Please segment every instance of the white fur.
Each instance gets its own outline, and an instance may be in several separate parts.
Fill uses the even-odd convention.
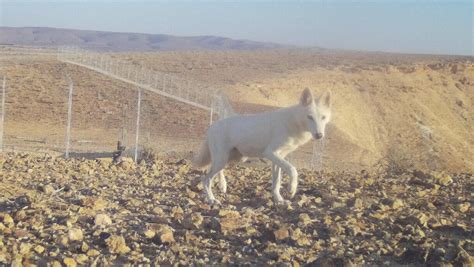
[[[227,163],[232,160],[239,160],[246,157],[266,158],[272,162],[272,176],[273,182],[272,191],[274,200],[278,203],[284,203],[285,201],[280,194],[281,180],[281,169],[290,176],[289,190],[291,197],[295,195],[298,183],[297,170],[284,157],[313,138],[323,138],[326,125],[330,120],[331,112],[331,104],[329,91],[322,95],[318,100],[314,100],[313,96],[309,89],[304,89],[299,104],[289,107],[270,112],[250,115],[237,115],[217,121],[208,128],[207,138],[194,161],[195,167],[204,167],[211,164],[209,171],[202,180],[207,197],[208,202],[212,204],[220,202],[214,198],[212,191],[212,179],[219,173],[219,186],[222,192],[226,192],[226,182],[223,171]]]

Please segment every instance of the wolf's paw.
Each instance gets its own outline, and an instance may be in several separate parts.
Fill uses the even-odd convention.
[[[213,206],[214,205],[220,206],[222,205],[220,201],[216,199],[208,199],[208,201],[207,201],[209,205]]]
[[[291,201],[282,199],[283,200],[277,201],[274,203],[278,206],[283,206],[285,207],[291,205]]]
[[[293,198],[295,196],[297,189],[297,184],[290,184],[288,187],[288,191],[290,195],[290,198]]]
[[[289,204],[290,204],[292,203],[288,200],[283,199],[281,196],[274,196],[274,200],[273,198],[275,204],[279,206],[285,206]]]

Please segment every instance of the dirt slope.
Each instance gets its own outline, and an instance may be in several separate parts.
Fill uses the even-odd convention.
[[[191,78],[208,85],[210,89],[222,90],[228,94],[239,112],[252,112],[295,104],[303,87],[310,87],[316,95],[327,89],[332,90],[334,110],[333,120],[328,130],[323,159],[324,168],[342,170],[370,168],[382,159],[413,164],[420,168],[472,172],[474,165],[472,158],[474,143],[472,132],[473,119],[474,75],[473,59],[469,57],[452,57],[405,55],[335,51],[281,50],[282,51],[199,52],[128,53],[111,55],[155,70]],[[113,147],[114,143],[125,135],[131,142],[134,138],[134,122],[136,114],[136,89],[93,72],[72,66],[66,67],[51,57],[36,58],[9,54],[2,57],[2,69],[7,75],[11,89],[7,103],[7,134],[11,138],[37,134],[33,139],[54,139],[59,151],[63,148],[67,87],[63,76],[66,68],[74,80],[77,89],[74,96],[73,138],[77,149],[91,142],[102,149]],[[159,150],[173,151],[190,151],[196,148],[209,120],[209,114],[147,93],[144,98],[141,143],[151,144]],[[312,143],[301,152],[310,156]],[[53,138],[48,132],[55,132]]]

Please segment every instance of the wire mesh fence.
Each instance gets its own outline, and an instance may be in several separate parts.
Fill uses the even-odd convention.
[[[225,95],[198,82],[174,75],[149,70],[109,55],[70,48],[61,48],[55,60],[41,62],[42,69],[38,69],[38,62],[22,63],[21,69],[15,66],[3,70],[1,111],[0,146],[4,151],[52,151],[65,156],[96,156],[107,155],[114,151],[119,141],[126,147],[126,153],[137,161],[147,148],[166,155],[173,154],[188,158],[197,149],[204,138],[209,124],[216,120],[236,115],[231,103]],[[289,160],[299,167],[311,168],[318,170],[323,168],[323,156],[324,142],[315,142],[313,147],[289,155]],[[17,79],[21,76],[27,79]]]

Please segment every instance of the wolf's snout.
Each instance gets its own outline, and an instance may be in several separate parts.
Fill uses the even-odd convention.
[[[321,133],[313,133],[314,140],[315,139],[321,139],[323,136],[323,134]]]

